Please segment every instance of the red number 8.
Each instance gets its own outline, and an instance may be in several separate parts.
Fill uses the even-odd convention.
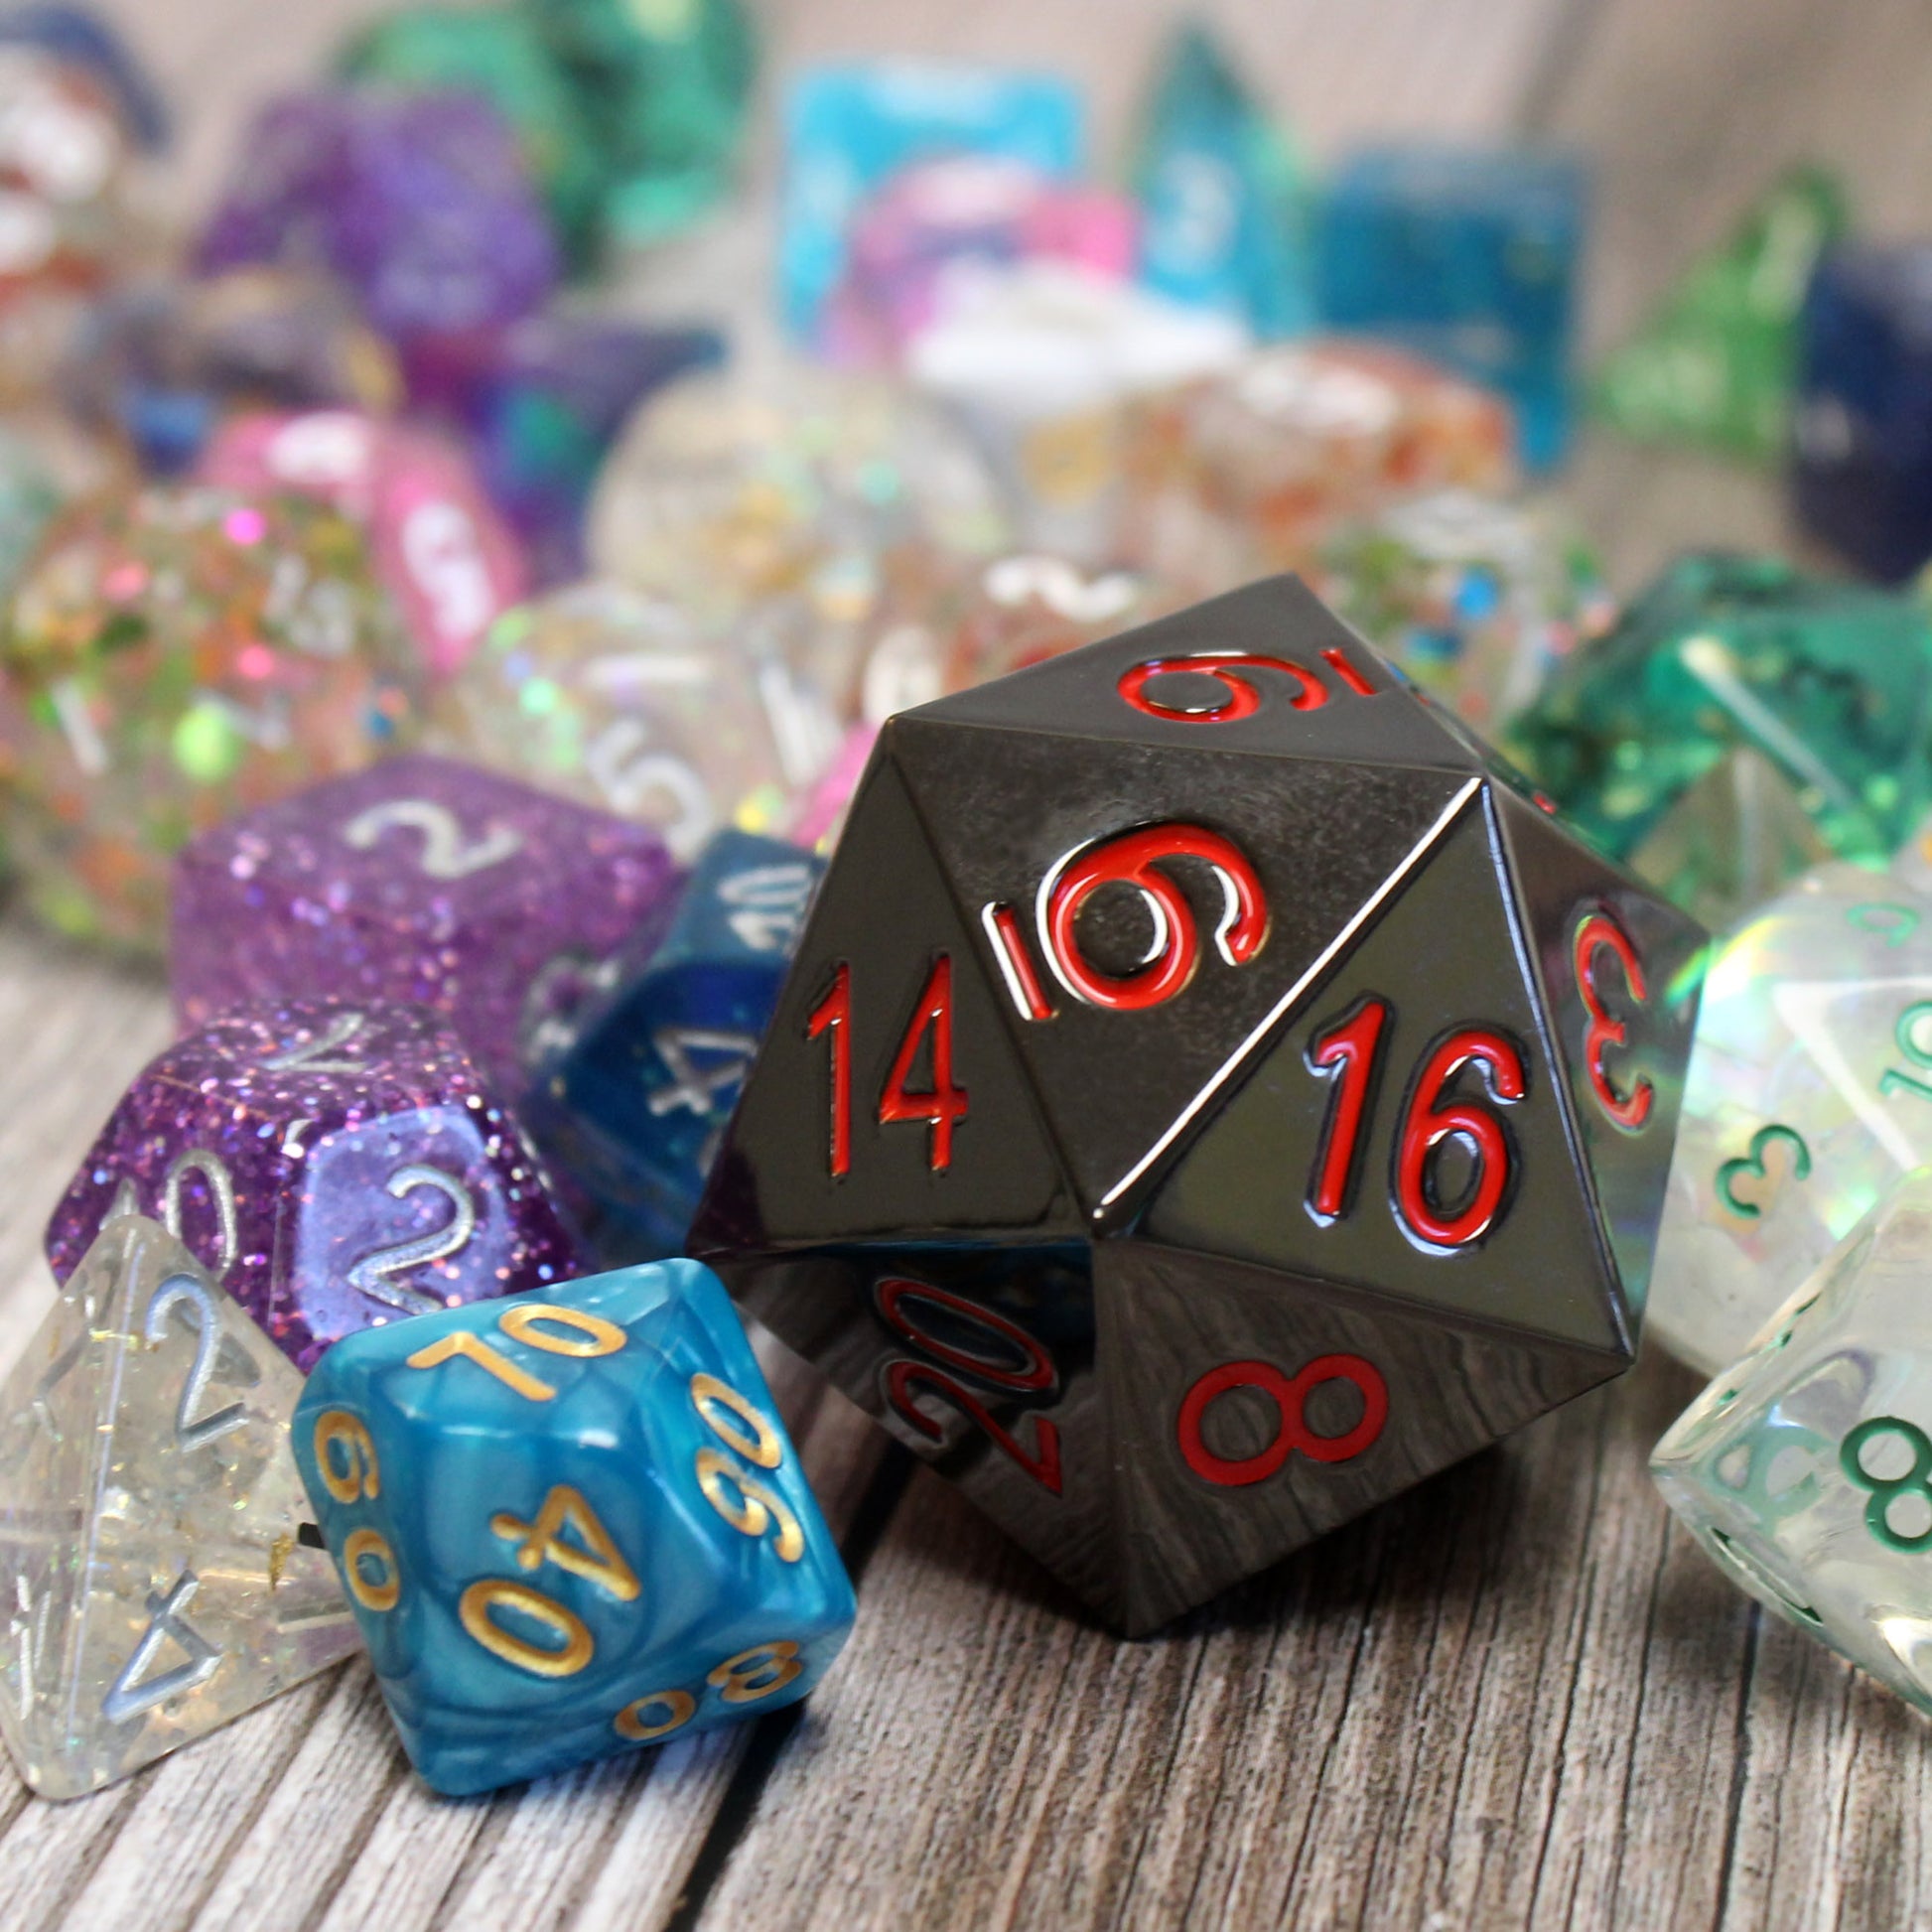
[[[1231,1361],[1207,1372],[1195,1382],[1181,1402],[1175,1433],[1181,1452],[1192,1471],[1217,1486],[1234,1487],[1257,1483],[1278,1472],[1294,1449],[1320,1463],[1341,1462],[1361,1453],[1378,1440],[1388,1416],[1388,1395],[1385,1380],[1374,1364],[1356,1354],[1334,1353],[1312,1359],[1291,1379],[1271,1364],[1254,1360]],[[1257,1388],[1275,1403],[1279,1418],[1277,1433],[1268,1447],[1246,1458],[1224,1458],[1207,1449],[1201,1432],[1205,1412],[1220,1395],[1239,1387]],[[1318,1436],[1305,1423],[1306,1402],[1314,1388],[1333,1379],[1351,1382],[1362,1396],[1363,1415],[1351,1429],[1333,1437]]]
[[[1068,856],[1044,875],[1038,892],[1037,920],[1042,947],[1055,975],[1070,994],[1089,1005],[1117,1011],[1143,1010],[1169,1001],[1185,988],[1198,963],[1199,939],[1195,916],[1180,886],[1158,867],[1161,861],[1193,857],[1214,868],[1227,903],[1215,934],[1216,946],[1229,965],[1242,965],[1257,955],[1268,933],[1268,914],[1261,880],[1245,854],[1227,838],[1194,824],[1164,824],[1129,832]],[[1130,884],[1143,895],[1157,930],[1147,963],[1120,977],[1099,971],[1081,952],[1075,928],[1080,909],[1102,885]]]
[[[1596,977],[1596,962],[1601,952],[1608,951],[1621,966],[1632,1002],[1642,1004],[1647,998],[1646,979],[1632,940],[1609,914],[1599,911],[1585,919],[1577,930],[1574,946],[1574,968],[1581,998],[1589,1018],[1584,1044],[1588,1079],[1599,1105],[1614,1124],[1633,1133],[1647,1122],[1655,1092],[1649,1079],[1640,1076],[1627,1096],[1617,1094],[1604,1063],[1606,1047],[1627,1045],[1627,1027],[1605,1010]]]
[[[1267,670],[1283,674],[1296,685],[1289,702],[1296,710],[1312,710],[1325,704],[1327,694],[1320,682],[1301,666],[1280,658],[1246,652],[1212,652],[1196,655],[1153,658],[1130,667],[1118,678],[1117,689],[1127,704],[1148,715],[1190,722],[1233,722],[1253,715],[1262,704],[1261,694],[1249,680],[1237,674],[1242,670]],[[1205,709],[1171,705],[1147,694],[1146,686],[1152,679],[1170,674],[1194,674],[1209,677],[1221,685],[1227,694],[1222,703]]]

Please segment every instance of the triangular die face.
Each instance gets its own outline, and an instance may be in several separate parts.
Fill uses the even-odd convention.
[[[0,1728],[31,1786],[51,1798],[96,1789],[252,1709],[355,1650],[358,1640],[327,1554],[297,1541],[309,1510],[288,1445],[288,1423],[301,1394],[301,1375],[174,1238],[152,1221],[129,1215],[108,1222],[0,1393],[0,1596],[10,1613],[0,1633]]]
[[[1547,818],[1513,798],[1498,796],[1498,817],[1550,1024],[1561,1058],[1588,1173],[1629,1311],[1640,1318],[1664,1203],[1700,998],[1706,935],[1689,917],[1595,856]],[[1627,947],[1643,981],[1644,997],[1639,1000],[1619,948]],[[1579,951],[1587,955],[1587,985],[1579,985]]]
[[[1624,1359],[1629,1349],[1588,1193],[1572,1148],[1558,1068],[1553,1068],[1481,802],[1473,803],[1363,939],[1329,974],[1156,1194],[1140,1228],[1152,1240],[1381,1292],[1438,1311]],[[1450,1133],[1432,1124],[1445,1110],[1470,1108],[1473,1126]],[[1501,1141],[1501,1152],[1472,1157],[1483,1136]]]
[[[1266,579],[1123,634],[900,715],[923,723],[973,725],[1132,743],[1166,754],[1207,750],[1470,771],[1474,766],[1466,749],[1374,650],[1327,609],[1298,577]],[[1222,671],[1139,675],[1141,667],[1180,658],[1223,663]]]
[[[1126,1628],[1143,1633],[1607,1378],[1615,1369],[1603,1356],[1518,1340],[1335,1287],[1131,1241],[1103,1243],[1095,1266],[1106,1401],[1120,1478]]]
[[[981,1232],[1077,1233],[1077,1217],[994,998],[982,937],[964,926],[897,771],[884,754],[874,759],[813,908],[773,1018],[726,1137],[691,1236],[693,1254],[887,1236]],[[950,1079],[938,1078],[941,1041]]]
[[[887,732],[958,900],[972,921],[984,974],[1002,988],[1003,1013],[1086,1210],[1116,1226],[1131,1213],[1165,1161],[1199,1127],[1247,1054],[1358,919],[1424,857],[1478,781],[1458,773],[1225,755],[1199,743],[1189,751],[954,727],[917,717],[896,719]],[[1121,996],[1104,982],[1133,976],[1166,938],[1165,959],[1193,961],[1169,989]],[[1144,852],[1146,887],[1115,881],[1073,899],[1071,882],[1093,872],[1125,871],[1135,851]],[[1054,937],[1055,905],[1074,904],[1070,940]],[[1173,911],[1154,911],[1158,893],[1171,894]]]
[[[1090,1249],[1082,1242],[1056,1248],[961,1246],[848,1248],[807,1254],[741,1255],[717,1262],[739,1304],[828,1378],[1110,1621],[1120,1614],[1113,1470],[1096,1368]]]

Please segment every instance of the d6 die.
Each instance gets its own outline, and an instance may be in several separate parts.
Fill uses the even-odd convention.
[[[1273,580],[889,721],[852,810],[689,1237],[754,1311],[1124,1628],[1145,1631],[1375,1502],[1627,1366],[1633,1353],[1695,1011],[1702,933],[1549,818],[1450,717],[1425,702],[1294,580]]]
[[[1921,1169],[1861,1223],[1776,1318],[1753,1353],[1716,1380],[1658,1444],[1651,1467],[1665,1499],[1733,1582],[1927,1713],[1932,1715],[1932,1656],[1924,1636],[1932,1615],[1932,1332],[1926,1317],[1925,1280],[1932,1263],[1932,1170]]]
[[[527,1045],[558,999],[648,919],[668,913],[676,869],[655,833],[452,761],[413,756],[317,787],[212,829],[181,854],[175,878],[172,965],[176,1008],[188,1026],[250,998],[343,998],[427,1003],[450,1017],[489,1077],[510,1093],[522,1091]]]
[[[1419,146],[1370,150],[1352,157],[1330,183],[1323,212],[1317,272],[1322,321],[1335,329],[1383,336],[1505,393],[1516,407],[1523,460],[1539,470],[1559,459],[1569,436],[1572,330],[1585,216],[1584,177],[1576,162],[1556,155]]]
[[[1863,244],[1827,256],[1812,281],[1803,315],[1795,427],[1794,500],[1802,524],[1873,576],[1891,582],[1908,576],[1932,556],[1932,423],[1924,404],[1932,369],[1925,329],[1932,314],[1932,246],[1878,247]]]
[[[688,1260],[600,1275],[543,1298],[432,1316],[354,1338],[331,1351],[311,1379],[292,1428],[298,1460],[403,1740],[417,1768],[439,1791],[466,1794],[774,1709],[807,1694],[838,1651],[855,1615],[851,1587],[728,1300],[714,1276]]]
[[[57,1279],[66,1280],[106,1218],[130,1210],[154,1214],[191,1240],[216,1280],[304,1370],[338,1337],[369,1323],[560,1281],[576,1272],[576,1250],[519,1129],[446,1023],[420,1007],[289,1002],[226,1013],[161,1055],[132,1083],[49,1221],[46,1251]]]
[[[629,1260],[679,1250],[724,1129],[763,1033],[823,864],[785,843],[728,831],[708,847],[686,888],[663,946],[621,974],[615,990],[538,1084],[524,1114],[560,1172],[592,1195],[596,1236],[605,1253]]]

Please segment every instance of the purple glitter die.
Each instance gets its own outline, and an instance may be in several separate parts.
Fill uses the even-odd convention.
[[[250,1000],[305,998],[399,1001],[428,1006],[449,1017],[492,1083],[519,1093],[597,966],[624,943],[644,944],[672,913],[679,875],[657,832],[458,762],[410,755],[309,788],[216,827],[192,842],[175,861],[171,959],[175,1001],[184,1029]]]
[[[51,1220],[45,1244],[55,1276],[64,1282],[111,1215],[135,1211],[164,1220],[305,1373],[334,1340],[365,1326],[575,1278],[581,1259],[520,1130],[445,1021],[421,1007],[318,1001],[258,1005],[225,1015],[161,1054],[127,1090]]]
[[[374,327],[399,340],[502,327],[541,308],[559,282],[560,262],[555,236],[507,122],[484,101],[462,93],[394,95],[377,91],[320,90],[273,101],[258,114],[243,145],[243,157],[202,241],[199,260],[206,271],[264,261],[328,267],[354,289]]]

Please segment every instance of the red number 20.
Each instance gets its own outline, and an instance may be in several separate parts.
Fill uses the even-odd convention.
[[[1042,1345],[1015,1322],[949,1292],[902,1277],[881,1280],[875,1291],[879,1312],[896,1331],[945,1367],[902,1359],[890,1362],[885,1369],[886,1394],[893,1410],[921,1435],[932,1441],[943,1441],[943,1428],[913,1404],[912,1392],[923,1385],[971,1418],[1002,1451],[1036,1482],[1056,1496],[1062,1492],[1060,1440],[1056,1425],[1045,1417],[1035,1416],[1035,1448],[1031,1451],[993,1416],[983,1400],[948,1370],[957,1369],[999,1389],[1020,1393],[1046,1394],[1057,1387],[1057,1371]],[[906,1305],[922,1301],[975,1324],[996,1342],[1010,1345],[1021,1357],[1020,1366],[1009,1366],[935,1336],[919,1325]]]

